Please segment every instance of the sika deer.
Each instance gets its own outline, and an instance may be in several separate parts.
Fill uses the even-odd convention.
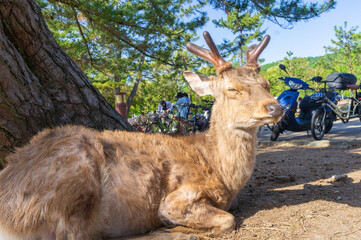
[[[209,34],[205,32],[204,37],[211,51],[199,47],[190,43],[186,45],[189,51],[210,61],[216,68],[219,76],[208,78],[188,71],[183,74],[193,89],[200,95],[211,94],[216,98],[213,111],[210,130],[203,134],[181,137],[114,131],[100,132],[78,126],[67,126],[43,131],[33,138],[28,145],[18,149],[15,153],[7,157],[8,165],[0,174],[0,219],[1,239],[43,239],[68,239],[75,240],[122,236],[148,232],[163,225],[170,226],[180,225],[195,229],[209,230],[216,233],[229,232],[235,228],[234,216],[226,212],[234,198],[250,177],[253,169],[255,154],[256,128],[264,123],[278,122],[283,113],[283,109],[269,93],[269,82],[258,75],[260,68],[257,62],[258,57],[269,42],[269,35],[257,46],[252,47],[248,53],[247,65],[243,68],[235,69],[220,56]]]

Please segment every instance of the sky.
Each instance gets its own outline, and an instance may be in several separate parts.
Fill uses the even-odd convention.
[[[264,22],[264,28],[271,37],[271,41],[260,57],[265,59],[264,65],[265,64],[281,60],[287,56],[286,52],[290,51],[293,52],[292,57],[313,57],[325,55],[325,46],[332,46],[331,39],[336,40],[334,28],[336,26],[344,26],[344,22],[347,21],[347,27],[348,31],[352,26],[361,26],[361,0],[338,0],[335,8],[325,13],[321,14],[321,16],[304,22],[295,23],[293,29],[283,29],[279,26],[269,21]],[[203,31],[208,31],[216,44],[222,43],[223,39],[233,40],[234,36],[229,30],[218,28],[217,29],[211,21],[213,19],[218,19],[226,16],[222,12],[209,9],[208,14],[210,20],[208,24],[197,32],[200,37],[196,44],[205,46],[205,42],[202,36]],[[361,32],[361,28],[357,28],[357,32]]]

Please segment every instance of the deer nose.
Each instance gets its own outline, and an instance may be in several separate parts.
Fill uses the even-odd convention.
[[[279,104],[273,104],[275,103],[266,105],[266,109],[269,114],[273,117],[282,116],[284,112],[284,108]]]

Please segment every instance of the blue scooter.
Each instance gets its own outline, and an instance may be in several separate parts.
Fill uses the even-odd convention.
[[[272,132],[270,139],[272,141],[276,141],[280,133],[282,133],[286,130],[295,132],[306,131],[310,130],[311,126],[312,112],[320,107],[321,103],[317,101],[313,101],[313,96],[305,96],[299,104],[299,107],[297,101],[299,94],[299,90],[308,90],[306,89],[314,90],[305,82],[298,78],[288,77],[283,78],[278,78],[291,88],[283,91],[277,99],[280,103],[285,109],[285,113],[279,122],[275,124],[272,127],[268,126]],[[289,75],[284,65],[280,64],[279,67]],[[323,77],[315,77],[311,80],[316,81],[321,81]],[[295,116],[296,111],[298,106],[300,109],[300,113],[298,117]]]

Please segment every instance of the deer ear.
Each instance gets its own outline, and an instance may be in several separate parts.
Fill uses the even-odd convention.
[[[183,75],[191,87],[198,95],[203,96],[208,95],[212,95],[213,93],[210,87],[210,81],[208,77],[200,75],[197,74],[189,71],[185,71],[183,74]]]

